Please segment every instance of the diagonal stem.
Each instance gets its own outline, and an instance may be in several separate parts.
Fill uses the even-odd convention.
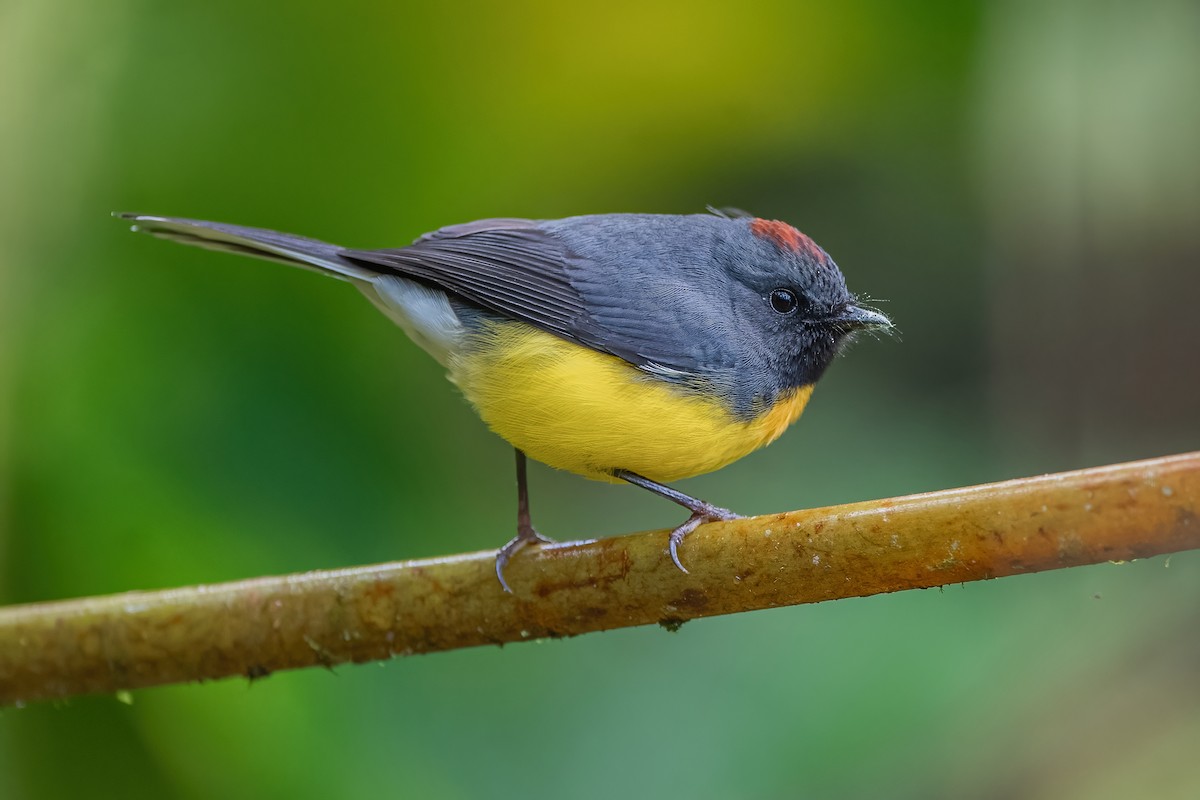
[[[539,548],[510,565],[520,594],[506,596],[496,584],[492,551],[434,559],[248,580],[224,584],[0,608],[0,704],[241,675],[259,677],[272,671],[589,632],[658,622],[672,625],[691,618],[1140,558],[1200,547],[1200,452],[974,487],[758,517],[699,530],[689,538],[691,575],[682,574],[662,556],[660,531]]]

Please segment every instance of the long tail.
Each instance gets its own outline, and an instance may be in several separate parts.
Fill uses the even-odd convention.
[[[342,248],[317,240],[276,231],[198,220],[126,213],[117,213],[117,217],[131,221],[133,230],[147,233],[160,238],[219,251],[232,252],[287,264],[350,281],[370,281],[380,273],[341,257]]]
[[[444,291],[424,285],[399,275],[376,271],[341,256],[343,249],[321,241],[270,230],[197,220],[133,214],[116,214],[120,218],[132,221],[134,229],[162,238],[214,250],[231,252],[283,263],[328,275],[352,283],[387,316],[395,322],[419,345],[444,366],[458,349],[463,326]]]

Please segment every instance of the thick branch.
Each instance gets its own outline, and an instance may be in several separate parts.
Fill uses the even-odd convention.
[[[657,531],[586,542],[532,547],[515,558],[505,573],[516,595],[504,595],[496,579],[492,552],[153,592],[142,592],[0,609],[0,704],[238,675],[260,677],[272,671],[581,633],[658,622],[669,625],[696,617],[949,584],[1114,560],[1126,560],[1200,547],[1200,452],[1184,455],[962,489],[704,525],[685,541],[680,554],[692,573],[683,575],[665,555],[666,533]]]

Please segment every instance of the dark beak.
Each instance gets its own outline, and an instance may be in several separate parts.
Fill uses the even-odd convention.
[[[892,323],[888,317],[878,312],[853,305],[849,305],[834,315],[830,321],[839,328],[849,331],[871,328],[892,328]]]

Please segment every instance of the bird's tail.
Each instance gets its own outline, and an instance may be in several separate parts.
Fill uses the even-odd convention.
[[[145,232],[157,237],[214,250],[237,253],[280,262],[350,281],[370,281],[380,273],[340,256],[342,248],[317,240],[276,231],[198,220],[126,213],[114,215],[132,222],[132,230]]]

